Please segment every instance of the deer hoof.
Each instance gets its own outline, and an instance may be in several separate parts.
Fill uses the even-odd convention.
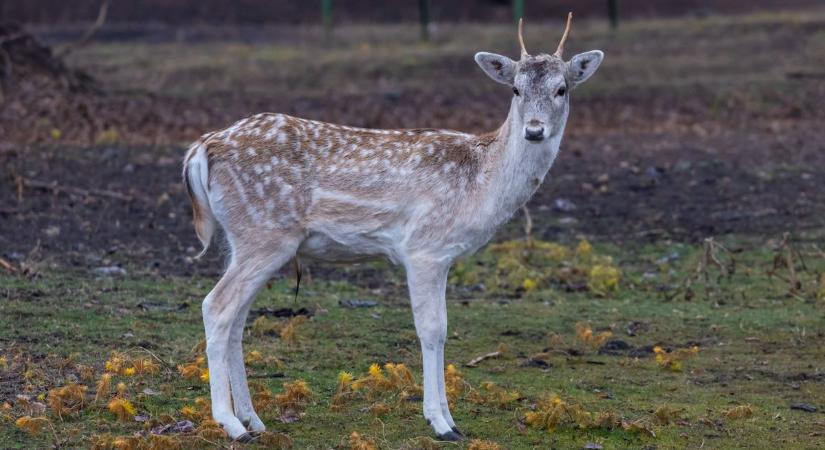
[[[439,435],[438,434],[438,439],[442,441],[449,441],[454,442],[461,441],[465,438],[464,437],[463,435],[454,431],[449,431],[449,432]]]
[[[244,433],[234,439],[235,442],[246,443],[253,441],[253,436],[249,433]]]

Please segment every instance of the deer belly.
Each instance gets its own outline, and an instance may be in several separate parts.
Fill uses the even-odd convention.
[[[393,261],[394,250],[388,245],[382,244],[380,240],[371,239],[361,236],[351,235],[343,239],[320,232],[312,232],[300,245],[297,253],[301,257],[314,260],[328,262],[356,262],[387,258]]]

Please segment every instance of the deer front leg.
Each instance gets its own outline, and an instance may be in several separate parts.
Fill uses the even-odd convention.
[[[442,399],[447,400],[444,390],[443,349],[447,334],[447,315],[445,294],[449,265],[428,259],[411,258],[406,267],[408,283],[416,330],[421,344],[423,364],[423,382],[424,388],[423,409],[424,417],[433,428],[439,439],[452,441],[461,440],[462,436],[452,429],[454,425],[448,411],[446,418],[444,413],[445,409]]]
[[[444,350],[445,342],[442,342],[438,349],[437,361],[439,362],[438,371],[439,375],[439,385],[438,385],[441,409],[444,419],[454,432],[463,435],[459,429],[457,428],[449,410],[449,402],[446,393],[446,389],[444,376],[445,372],[444,363]]]

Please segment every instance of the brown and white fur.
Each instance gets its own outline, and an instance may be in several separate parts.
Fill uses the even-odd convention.
[[[457,258],[470,254],[489,241],[496,229],[529,199],[542,182],[558,152],[569,111],[569,91],[591,76],[604,58],[601,51],[592,51],[574,56],[568,63],[561,59],[564,37],[556,53],[529,56],[523,46],[520,61],[489,53],[476,53],[475,60],[490,78],[514,88],[508,118],[497,131],[480,135],[435,129],[379,130],[354,128],[269,113],[254,115],[222,131],[206,134],[188,150],[182,172],[193,205],[195,230],[206,251],[217,225],[223,229],[231,251],[227,271],[203,302],[213,416],[233,439],[247,440],[250,432],[261,432],[266,428],[252,408],[243,360],[242,337],[248,311],[257,292],[276,271],[293,258],[338,262],[380,258],[405,266],[415,324],[423,356],[424,416],[441,439],[462,439],[450,413],[444,387],[444,347],[447,334],[446,286],[449,268]]]

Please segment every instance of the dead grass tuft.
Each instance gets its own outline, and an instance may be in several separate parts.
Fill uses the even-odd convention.
[[[477,439],[472,439],[469,443],[466,450],[501,450],[501,446],[495,442]]]
[[[557,427],[565,425],[575,426],[581,429],[603,429],[610,430],[620,428],[628,432],[642,434],[655,437],[655,434],[650,424],[642,420],[626,421],[614,413],[609,411],[589,412],[580,404],[564,401],[558,395],[544,396],[536,405],[535,410],[525,414],[524,420],[528,425],[551,432],[555,431]]]
[[[15,426],[25,432],[31,436],[35,436],[39,435],[43,428],[50,423],[48,418],[40,416],[40,417],[23,416],[19,418],[15,421]]]
[[[608,331],[601,332],[597,334],[593,332],[592,328],[584,323],[580,322],[575,324],[575,330],[578,341],[591,348],[599,348],[612,336],[612,332]]]
[[[740,405],[731,408],[723,412],[724,417],[730,420],[732,420],[750,417],[754,414],[754,407],[751,405]]]
[[[668,352],[660,346],[655,346],[653,349],[657,364],[664,369],[676,372],[681,372],[683,369],[683,361],[694,356],[699,352],[699,346],[694,346],[684,349],[678,349],[671,352]]]
[[[65,415],[71,415],[80,412],[83,407],[86,403],[85,395],[87,390],[87,386],[71,383],[62,387],[53,389],[49,391],[47,402],[51,410],[62,420]]]
[[[136,413],[136,409],[129,400],[119,397],[111,400],[107,406],[108,410],[114,414],[120,422],[131,422]]]
[[[352,432],[349,437],[348,442],[350,450],[377,450],[378,446],[373,439],[362,436],[356,432]]]
[[[507,409],[511,407],[513,403],[522,398],[521,394],[516,391],[509,391],[491,381],[486,381],[481,383],[480,388],[471,390],[467,396],[467,400],[473,403],[478,404],[492,406],[503,409]]]

